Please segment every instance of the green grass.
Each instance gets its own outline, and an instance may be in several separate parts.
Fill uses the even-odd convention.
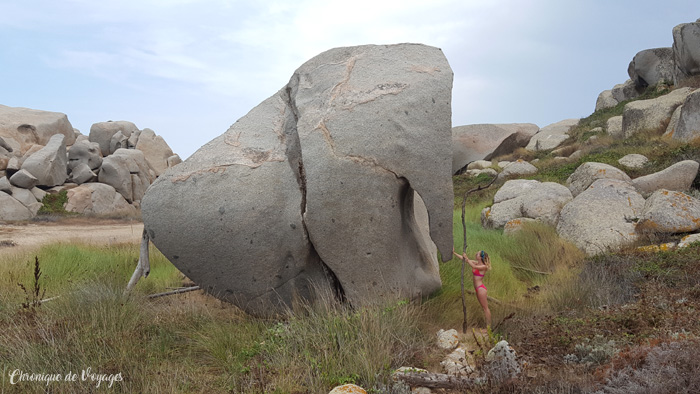
[[[22,295],[18,283],[27,284],[32,281],[33,273],[34,257],[39,258],[42,274],[43,287],[46,291],[46,297],[51,297],[69,292],[81,286],[83,282],[91,280],[116,286],[126,285],[136,266],[138,259],[138,249],[131,245],[96,246],[75,244],[54,244],[43,247],[33,254],[11,258],[0,263],[0,288],[4,289],[3,293],[5,297],[16,297]],[[151,272],[147,280],[140,282],[137,287],[140,292],[150,292],[170,286],[177,286],[181,280],[179,272],[157,249],[151,247]]]

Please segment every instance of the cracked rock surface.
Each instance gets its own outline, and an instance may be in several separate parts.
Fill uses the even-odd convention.
[[[142,201],[143,221],[152,241],[183,273],[215,296],[232,302],[256,316],[282,312],[297,297],[313,299],[313,288],[332,291],[354,305],[429,294],[440,286],[436,248],[449,259],[452,245],[451,104],[452,71],[440,49],[414,43],[385,46],[372,45],[331,49],[306,62],[294,74],[288,84],[178,166],[166,170],[149,189]]]

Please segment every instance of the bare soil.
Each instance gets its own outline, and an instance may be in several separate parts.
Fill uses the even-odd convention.
[[[0,256],[17,253],[26,250],[34,249],[50,243],[73,242],[79,242],[91,244],[109,245],[123,243],[136,243],[140,242],[143,226],[142,222],[131,220],[94,219],[90,218],[72,218],[59,220],[54,222],[44,222],[0,223]]]

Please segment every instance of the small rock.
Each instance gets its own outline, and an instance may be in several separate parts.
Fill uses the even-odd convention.
[[[508,177],[515,176],[531,175],[537,173],[537,168],[533,165],[521,159],[519,159],[505,167],[499,175],[500,178],[504,178]]]
[[[628,154],[618,160],[618,163],[629,168],[640,169],[644,167],[649,161],[647,157],[643,155],[639,154]]]
[[[501,168],[504,168],[512,162],[510,161],[500,161],[496,164]]]
[[[362,387],[352,384],[344,384],[346,385],[338,386],[336,387],[329,392],[329,394],[367,394],[366,389],[365,391]]]
[[[448,350],[456,348],[458,346],[459,342],[458,332],[454,329],[446,330],[440,329],[437,334],[437,343],[439,348]]]
[[[697,234],[691,234],[686,236],[682,238],[678,245],[679,248],[683,248],[686,247],[695,242],[700,242],[700,233],[695,233]]]
[[[493,177],[498,176],[498,172],[492,168],[487,168],[485,169],[477,169],[467,170],[465,173],[466,175],[471,177],[475,177],[482,174],[486,174]]]
[[[472,162],[467,165],[467,170],[482,170],[488,168],[490,168],[492,164],[491,161],[481,160],[477,160]]]
[[[486,357],[487,364],[484,367],[484,371],[494,382],[502,382],[515,377],[519,375],[522,369],[520,363],[518,362],[515,350],[509,345],[507,341],[503,340],[495,345],[488,353]]]
[[[467,376],[473,373],[475,369],[473,359],[469,357],[462,347],[458,347],[443,360],[440,363],[446,374],[457,376]]]
[[[568,159],[573,160],[577,160],[584,156],[584,151],[579,149],[572,153],[568,158]],[[592,136],[591,138],[593,138]],[[590,139],[589,140],[590,142]]]

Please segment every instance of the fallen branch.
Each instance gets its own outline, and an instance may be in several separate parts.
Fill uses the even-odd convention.
[[[151,299],[166,296],[188,292],[198,290],[200,289],[200,286],[191,286],[193,287],[189,287],[181,288],[179,289],[166,292],[153,294],[148,296],[147,298]]]
[[[440,388],[447,389],[464,389],[473,387],[475,382],[474,379],[458,376],[436,373],[416,371],[417,372],[402,372],[394,374],[394,378],[403,381],[412,387]]]
[[[523,267],[512,265],[511,266],[512,268],[516,268],[522,270],[545,275],[550,275],[553,273],[548,272],[544,272],[531,269]]]

